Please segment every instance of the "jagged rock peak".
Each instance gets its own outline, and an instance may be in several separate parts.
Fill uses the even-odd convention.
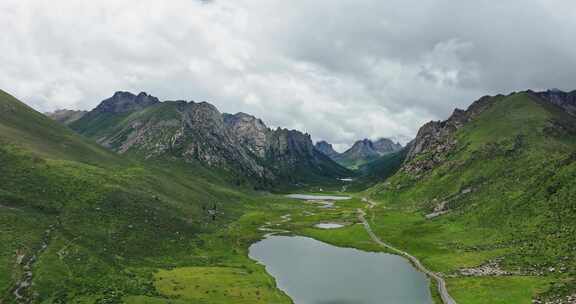
[[[116,113],[121,113],[135,111],[140,110],[149,106],[160,103],[161,102],[157,98],[146,93],[142,92],[137,95],[129,92],[121,91],[116,91],[113,96],[101,102],[94,110],[99,112]]]
[[[315,144],[315,148],[322,153],[327,156],[333,159],[339,156],[341,154],[334,150],[333,145],[325,141],[319,141]]]

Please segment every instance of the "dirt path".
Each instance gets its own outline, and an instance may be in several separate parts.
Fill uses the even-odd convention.
[[[373,231],[370,225],[366,219],[366,211],[358,207],[359,219],[363,224],[367,232],[370,236],[373,241],[379,245],[399,255],[403,256],[412,262],[415,267],[420,271],[424,273],[436,281],[439,293],[444,304],[456,304],[456,302],[449,294],[447,289],[445,280],[440,276],[424,267],[422,263],[415,257],[406,252],[396,248],[382,241]],[[376,204],[365,197],[361,200],[368,204],[367,209],[372,209]]]

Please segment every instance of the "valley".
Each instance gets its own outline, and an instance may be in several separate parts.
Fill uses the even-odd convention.
[[[53,121],[2,91],[0,101],[0,303],[303,303],[328,300],[374,303],[401,303],[403,297],[407,303],[569,303],[576,292],[575,226],[576,120],[572,113],[574,93],[527,91],[481,98],[465,110],[456,109],[447,120],[428,122],[405,148],[391,141],[389,152],[377,152],[372,141],[362,140],[350,154],[363,156],[344,167],[329,150],[321,151],[308,134],[293,130],[268,128],[260,119],[244,113],[222,114],[212,104],[183,101],[162,101],[145,93],[118,92],[88,112],[59,112]],[[333,272],[329,280],[306,263],[334,253],[333,264],[343,264],[344,273]],[[305,284],[314,280],[328,292],[311,293]],[[293,272],[298,264],[312,272]],[[418,298],[404,298],[404,292]],[[330,295],[329,287],[339,289]]]

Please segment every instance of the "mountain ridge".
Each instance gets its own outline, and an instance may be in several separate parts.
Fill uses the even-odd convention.
[[[376,140],[364,139],[356,141],[352,146],[343,153],[339,153],[334,150],[331,144],[325,141],[320,141],[316,143],[316,148],[321,152],[335,161],[344,166],[353,169],[357,169],[362,165],[373,161],[382,156],[392,153],[400,151],[402,147],[401,143],[395,142],[388,138],[380,138]]]
[[[237,178],[245,181],[258,180],[257,185],[276,183],[280,180],[290,180],[290,183],[312,182],[317,179],[334,180],[339,177],[349,176],[350,172],[341,167],[330,159],[323,157],[316,151],[309,135],[296,130],[270,129],[260,119],[245,113],[228,114],[222,113],[213,105],[207,102],[166,101],[162,102],[157,98],[142,92],[137,95],[127,92],[116,92],[113,96],[103,101],[95,108],[78,119],[69,123],[69,127],[81,134],[93,139],[102,145],[119,153],[137,154],[144,158],[169,157],[181,158],[187,161],[199,161],[210,167],[218,167],[233,173]]]

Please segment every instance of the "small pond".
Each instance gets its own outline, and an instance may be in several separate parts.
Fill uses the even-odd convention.
[[[344,227],[344,225],[336,223],[319,223],[315,225],[314,226],[314,227],[322,229],[335,229]]]
[[[352,198],[348,196],[340,196],[320,195],[316,195],[296,194],[289,194],[291,195],[286,195],[286,197],[303,200],[324,200],[329,201],[348,200]]]

